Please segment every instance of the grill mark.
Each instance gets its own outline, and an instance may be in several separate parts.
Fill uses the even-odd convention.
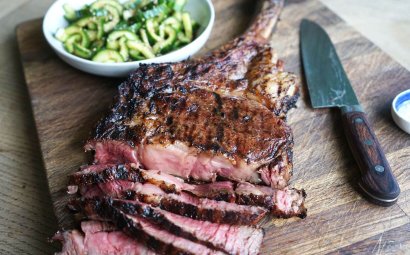
[[[73,174],[69,176],[69,185],[87,185],[100,183],[104,183],[115,180],[127,180],[137,182],[144,182],[144,181],[139,171],[132,171],[129,166],[122,165],[112,166],[107,168],[100,172],[91,172],[87,174]]]
[[[233,107],[232,112],[231,110],[232,117],[235,121],[236,120],[239,118],[239,114],[238,109],[237,107]]]
[[[73,179],[76,181],[71,181],[71,184],[80,185],[88,185],[101,183],[105,183],[110,181],[119,180],[129,180],[135,182],[145,183],[147,182],[159,187],[164,191],[168,193],[179,193],[176,189],[175,185],[167,185],[165,182],[156,180],[152,181],[144,179],[144,175],[137,169],[130,167],[127,165],[124,166],[120,165],[120,167],[111,167],[107,168],[111,176],[102,173],[101,178],[91,178],[88,176],[93,176],[97,173],[91,173],[80,175],[85,177]],[[205,197],[212,200],[221,201],[234,202],[241,205],[247,205],[260,206],[272,210],[275,203],[275,197],[269,196],[254,195],[252,193],[244,195],[245,194],[235,194],[234,190],[234,194],[223,192],[219,192],[215,194],[211,193]],[[123,197],[126,199],[134,200],[137,198],[136,193],[130,190],[125,191],[127,192],[123,192]],[[126,176],[131,176],[132,174],[139,177],[136,179],[129,178]],[[116,169],[119,173],[118,174],[114,172]],[[286,153],[291,153],[289,149]],[[72,176],[78,177],[79,176],[73,175]],[[92,181],[88,181],[89,178]]]
[[[158,252],[162,254],[168,253],[175,254],[195,254],[190,251],[182,250],[176,247],[171,244],[167,244],[153,236],[147,233],[142,229],[144,229],[139,223],[135,223],[132,219],[128,218],[124,213],[110,205],[111,203],[110,201],[106,203],[101,203],[97,202],[95,206],[97,214],[104,218],[108,218],[112,220],[117,227],[135,238],[140,242],[145,243],[149,248]]]
[[[250,213],[245,211],[235,211],[214,209],[210,209],[202,207],[192,204],[170,198],[166,197],[153,197],[150,195],[146,195],[138,194],[138,192],[134,193],[126,192],[125,194],[132,198],[136,198],[142,202],[151,204],[158,207],[162,209],[170,212],[197,220],[209,221],[211,222],[223,224],[248,225],[253,225],[260,221],[261,217],[262,219],[266,213],[266,211],[260,210],[254,213]]]
[[[161,226],[164,229],[177,236],[185,238],[194,242],[199,243],[212,249],[221,251],[226,252],[223,248],[217,247],[211,242],[205,241],[200,240],[192,234],[183,230],[180,226],[176,225],[168,220],[164,214],[148,205],[144,205],[136,203],[120,201],[121,200],[113,200],[112,205],[127,214],[134,215],[139,215],[145,218],[150,220],[154,223]]]
[[[241,118],[245,112],[249,112],[249,107],[253,107],[249,114],[256,116],[270,114],[269,112],[260,112],[259,109],[246,103],[241,99],[235,99],[227,97],[222,98],[218,93],[196,88],[186,95],[178,93],[165,94],[161,93],[153,95],[151,103],[145,106],[147,110],[142,112],[144,99],[134,100],[136,106],[133,110],[132,118],[136,124],[131,128],[125,125],[112,127],[108,129],[115,131],[103,139],[115,139],[130,140],[137,144],[141,141],[151,144],[156,143],[166,144],[173,143],[178,140],[194,146],[201,151],[212,151],[212,153],[219,153],[228,157],[243,158],[247,162],[259,161],[259,158],[247,158],[247,148],[259,148],[263,150],[272,146],[268,144],[280,142],[278,138],[289,132],[286,124],[278,122],[268,125],[276,118],[270,115],[270,121],[262,124],[270,126],[267,134],[255,132],[260,126],[260,122],[245,118],[252,125],[243,125]],[[206,109],[214,104],[218,114],[209,116]],[[196,102],[205,102],[204,109]],[[155,120],[147,119],[155,116]],[[172,125],[168,117],[172,117]],[[147,112],[157,112],[151,115]],[[266,136],[266,138],[257,138],[260,136]],[[273,130],[272,126],[279,126]],[[252,155],[263,155],[263,153],[256,154]],[[241,135],[246,133],[248,137]],[[153,126],[148,127],[146,123]],[[193,110],[193,114],[188,109]],[[146,111],[149,115],[144,115]],[[230,112],[234,114],[225,114]]]
[[[217,105],[216,112],[216,114],[221,114],[222,110],[223,103],[221,97],[218,93],[213,92],[212,94],[213,94],[215,101]]]
[[[216,140],[219,142],[223,142],[222,141],[224,137],[224,125],[223,123],[219,123],[217,126]]]
[[[166,123],[165,121],[166,125],[170,126],[168,125],[172,125],[173,121],[173,117],[172,116],[168,116],[167,118],[166,116]]]

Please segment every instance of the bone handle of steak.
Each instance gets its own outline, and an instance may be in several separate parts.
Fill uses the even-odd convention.
[[[358,111],[349,111],[345,109],[342,109],[342,116],[345,134],[350,148],[361,171],[361,177],[359,184],[366,196],[370,201],[383,206],[389,206],[395,203],[400,193],[400,188],[392,172],[388,162],[382,149],[366,117],[365,113]]]
[[[258,9],[261,11],[257,13],[251,25],[247,30],[245,36],[247,38],[254,40],[260,39],[264,42],[270,38],[273,29],[278,19],[284,4],[284,0],[262,0],[258,3],[262,6]]]

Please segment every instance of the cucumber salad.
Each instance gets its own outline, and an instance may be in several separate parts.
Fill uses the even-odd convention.
[[[55,34],[55,38],[62,42],[66,51],[82,58],[105,63],[109,62],[114,63],[150,59],[178,49],[191,42],[194,38],[198,25],[191,17],[189,13],[182,11],[187,0],[134,0],[122,3],[116,0],[98,0],[77,11],[68,4],[64,5],[65,18],[69,23],[68,27],[58,29]]]

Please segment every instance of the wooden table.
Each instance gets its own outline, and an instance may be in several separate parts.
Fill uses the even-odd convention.
[[[22,21],[42,16],[47,8],[51,4],[51,0],[36,1],[30,0],[0,1],[0,18],[2,25],[0,32],[0,53],[1,57],[0,80],[0,117],[1,121],[0,130],[1,143],[0,150],[1,179],[0,190],[1,197],[0,212],[0,254],[50,254],[56,249],[47,243],[47,239],[57,230],[56,222],[51,205],[44,173],[29,101],[19,61],[14,32],[15,26]],[[344,1],[323,0],[331,9],[343,17],[351,24],[409,69],[410,63],[410,47],[406,37],[402,35],[410,34],[410,26],[406,26],[408,19],[405,7],[401,8],[389,6],[383,0],[371,1],[349,1],[349,4],[340,4]],[[386,232],[384,239],[382,234],[379,239],[374,240],[374,253],[388,253],[391,240],[399,240],[401,235],[409,235],[409,229],[403,228],[402,232],[392,233]],[[384,20],[382,28],[371,22],[376,16],[380,20]],[[410,1],[402,2],[403,6],[410,6]],[[386,36],[379,35],[388,35],[390,44],[386,44]],[[357,13],[365,15],[358,19]],[[404,45],[404,47],[395,47],[395,45]],[[398,24],[397,28],[391,24]]]

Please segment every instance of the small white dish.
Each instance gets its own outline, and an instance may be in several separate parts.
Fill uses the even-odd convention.
[[[400,93],[393,99],[391,110],[393,119],[396,124],[404,131],[409,134],[410,134],[410,89],[409,89]],[[405,108],[408,111],[404,112]]]
[[[67,52],[64,48],[61,42],[56,39],[54,35],[58,28],[65,27],[69,24],[64,18],[64,11],[62,7],[67,2],[76,9],[79,9],[85,5],[93,2],[96,0],[57,0],[51,5],[46,14],[43,21],[43,33],[48,43],[62,60],[74,67],[88,73],[104,76],[113,77],[124,77],[137,68],[140,64],[147,63],[177,62],[188,58],[198,52],[203,46],[209,38],[214,23],[215,15],[214,9],[211,0],[188,0],[185,10],[191,14],[192,18],[196,20],[200,25],[197,38],[187,45],[177,50],[155,58],[139,61],[120,63],[100,63],[78,57]],[[126,0],[120,0],[121,3]]]

